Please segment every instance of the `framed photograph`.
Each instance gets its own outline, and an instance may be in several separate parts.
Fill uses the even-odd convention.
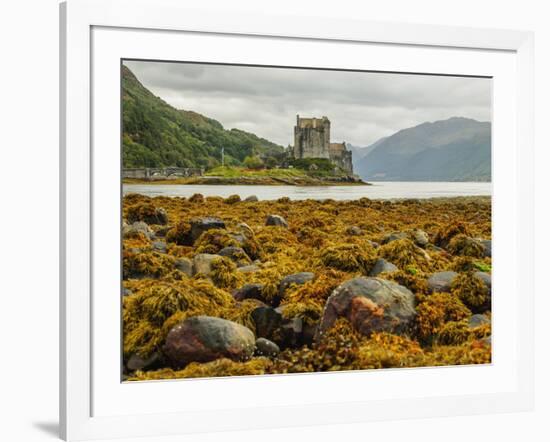
[[[63,439],[75,440],[357,422],[361,421],[529,410],[533,402],[533,110],[533,40],[532,33],[346,20],[195,11],[170,0],[71,0],[61,5],[61,366],[60,419]]]

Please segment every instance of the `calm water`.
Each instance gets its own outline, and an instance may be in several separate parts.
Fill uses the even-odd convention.
[[[469,182],[373,182],[371,186],[261,186],[233,185],[197,185],[123,184],[123,193],[137,193],[149,196],[161,196],[188,197],[198,192],[206,196],[216,196],[227,197],[236,193],[243,199],[251,195],[255,195],[262,200],[275,200],[281,197],[288,197],[293,200],[314,199],[355,200],[364,197],[375,199],[426,198],[441,197],[466,196],[476,196],[491,195],[491,183]]]

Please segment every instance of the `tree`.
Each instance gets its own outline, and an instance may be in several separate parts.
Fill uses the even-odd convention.
[[[272,156],[268,156],[265,160],[264,162],[266,167],[269,169],[271,169],[277,166],[279,163],[276,158],[275,158]]]
[[[253,169],[260,169],[264,167],[264,164],[262,160],[257,156],[248,156],[244,159],[243,163],[246,168]]]

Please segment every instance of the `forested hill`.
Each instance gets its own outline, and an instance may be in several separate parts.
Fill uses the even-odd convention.
[[[219,165],[221,159],[220,152],[224,146],[226,164],[240,165],[246,157],[256,155],[279,156],[284,151],[283,147],[250,133],[236,129],[227,130],[217,121],[195,112],[176,109],[152,93],[142,85],[128,67],[122,66],[123,131],[123,167],[163,167],[167,166],[188,167],[202,167],[211,168]]]

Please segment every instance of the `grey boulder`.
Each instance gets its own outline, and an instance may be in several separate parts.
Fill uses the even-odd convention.
[[[255,348],[255,340],[254,333],[248,328],[234,322],[215,317],[203,316],[195,316],[187,319],[172,328],[167,335],[163,350],[172,367],[180,368],[191,362],[206,362],[222,358],[227,358],[237,361],[242,361],[251,357]]]
[[[370,273],[369,272],[369,276],[376,276],[384,272],[389,273],[393,272],[398,271],[398,267],[382,258],[378,258],[380,259],[377,259]]]
[[[275,343],[267,339],[263,338],[258,338],[256,341],[256,351],[255,353],[259,356],[276,356],[280,351],[279,346]]]
[[[225,229],[225,223],[218,218],[212,217],[201,218],[193,219],[191,222],[190,236],[193,243],[200,237],[202,233],[208,230],[213,229]]]
[[[343,283],[335,289],[327,300],[317,334],[317,340],[321,337],[322,333],[329,329],[339,317],[345,317],[359,333],[367,336],[374,332],[388,332],[396,334],[406,333],[410,330],[415,318],[415,295],[406,288],[394,282],[378,278],[366,277],[357,277]]]
[[[266,219],[266,226],[279,226],[283,227],[288,228],[288,224],[286,220],[281,216],[277,215],[268,215]]]
[[[449,293],[451,290],[451,284],[454,279],[458,274],[453,271],[445,271],[441,272],[437,272],[433,274],[429,277],[427,282],[429,291],[432,292],[445,292]]]

